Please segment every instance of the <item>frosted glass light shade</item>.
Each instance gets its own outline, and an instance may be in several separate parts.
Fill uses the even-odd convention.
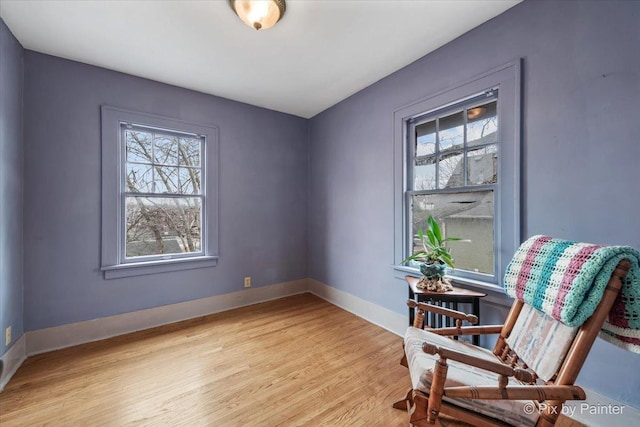
[[[472,108],[467,111],[467,115],[468,119],[475,119],[481,117],[486,112],[486,108],[482,107],[474,107],[476,108]]]
[[[249,26],[257,30],[270,28],[280,20],[284,14],[286,7],[284,0],[231,0],[230,3],[236,14]]]

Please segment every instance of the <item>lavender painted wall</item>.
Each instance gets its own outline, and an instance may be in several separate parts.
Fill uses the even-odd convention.
[[[307,144],[308,122],[304,119],[140,78],[25,50],[24,99],[25,140],[24,221],[24,257],[25,327],[28,331],[226,293],[243,289],[243,276],[251,276],[254,287],[307,277]],[[220,156],[219,191],[220,260],[216,267],[108,280],[100,273],[100,108],[102,104],[194,122],[211,124],[219,127]]]
[[[23,335],[23,292],[22,251],[23,247],[22,226],[23,185],[22,172],[23,168],[22,109],[23,86],[22,82],[23,68],[23,49],[2,20],[0,18],[0,330],[2,339],[0,339],[0,357]],[[12,341],[9,346],[5,346],[4,331],[8,326],[12,326]]]
[[[528,0],[311,119],[310,130],[309,260],[310,277],[403,314],[406,288],[393,272],[394,231],[392,132],[394,110],[409,103],[456,86],[481,73],[523,57],[523,152],[522,237],[543,233],[565,238],[600,243],[625,244],[640,248],[640,227],[637,220],[640,208],[638,162],[640,158],[639,129],[636,116],[640,83],[640,3],[635,1],[538,1]],[[589,388],[640,408],[640,357],[598,340],[578,382]],[[484,303],[482,318],[491,318],[496,310]]]
[[[400,106],[458,84],[475,75],[516,58],[524,58],[523,117],[523,234],[548,233],[572,239],[640,246],[640,230],[635,221],[639,207],[636,163],[640,153],[634,117],[640,85],[640,2],[550,2],[529,0],[308,121],[244,104],[23,50],[1,23],[0,66],[1,203],[0,302],[2,329],[10,321],[16,338],[25,330],[33,330],[240,290],[243,276],[252,275],[254,287],[308,276],[404,314],[405,287],[393,274],[393,203],[392,112]],[[100,110],[101,104],[216,125],[220,130],[220,261],[218,267],[105,281],[100,271]],[[584,386],[640,407],[640,358],[598,340],[579,381]],[[482,318],[490,321],[502,314],[502,308],[484,304]],[[20,252],[4,249],[22,247],[24,229],[24,269]],[[24,136],[20,100],[24,89]],[[5,183],[11,183],[11,194],[5,195]],[[21,72],[24,55],[24,86]],[[22,314],[23,281],[25,308]]]

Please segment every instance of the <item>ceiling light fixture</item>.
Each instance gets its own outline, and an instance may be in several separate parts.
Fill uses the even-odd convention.
[[[286,8],[285,0],[230,0],[230,4],[234,11],[240,18],[244,22],[249,26],[257,30],[270,28],[274,25],[281,19],[285,12]]]

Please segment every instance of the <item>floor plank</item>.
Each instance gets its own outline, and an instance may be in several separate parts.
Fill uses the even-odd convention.
[[[103,426],[145,426],[154,425],[189,426],[406,425],[406,414],[390,408],[391,403],[410,385],[406,370],[398,364],[401,348],[400,338],[310,294],[303,294],[239,309],[31,357],[22,366],[0,395],[0,423],[3,427],[32,425]]]
[[[243,308],[35,356],[28,358],[0,395],[0,423],[2,427],[25,426],[407,426],[408,414],[391,408],[391,404],[403,395],[410,385],[408,373],[399,363],[402,345],[401,338],[310,294],[302,294]]]

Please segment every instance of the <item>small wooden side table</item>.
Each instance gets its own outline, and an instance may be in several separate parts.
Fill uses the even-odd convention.
[[[485,297],[487,294],[457,287],[453,287],[452,291],[444,292],[437,292],[425,290],[417,288],[417,284],[420,279],[412,276],[406,276],[405,278],[408,284],[409,295],[409,299],[419,302],[426,302],[446,308],[458,310],[458,303],[466,303],[472,305],[472,313],[479,318],[479,299]],[[453,319],[434,313],[425,313],[425,320],[430,326],[434,328],[455,326]],[[414,318],[415,314],[413,309],[409,307],[409,325],[413,325]],[[479,345],[479,336],[475,334],[472,338],[474,345]]]

